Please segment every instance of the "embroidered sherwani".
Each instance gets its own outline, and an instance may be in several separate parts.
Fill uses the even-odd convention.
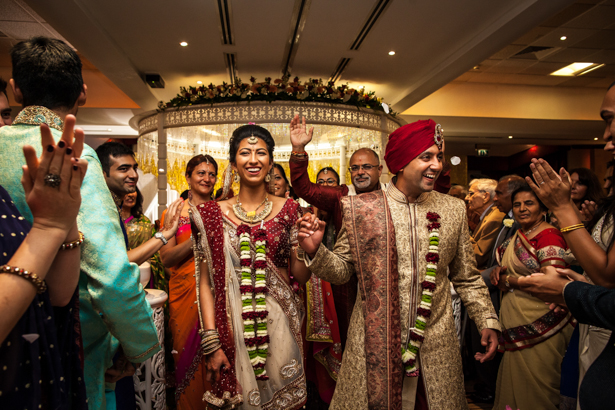
[[[112,358],[121,343],[126,356],[133,362],[141,362],[150,357],[159,350],[158,338],[152,318],[152,312],[139,281],[139,269],[135,264],[129,263],[118,216],[118,212],[105,181],[97,154],[86,144],[81,157],[88,161],[88,169],[81,188],[82,201],[78,217],[78,225],[85,237],[81,250],[81,269],[79,281],[79,297],[85,366],[84,370],[89,407],[94,410],[104,408],[106,404],[104,396],[105,390],[104,373],[112,364]],[[41,154],[41,139],[39,125],[44,122],[48,124],[56,142],[61,136],[64,121],[45,107],[31,106],[20,112],[12,126],[0,127],[0,182],[13,198],[18,209],[26,219],[32,222],[32,215],[27,205],[23,188],[20,182],[22,173],[21,166],[25,164],[22,147],[29,144],[37,150],[37,156]]]
[[[477,269],[467,226],[465,208],[461,200],[435,192],[423,193],[415,203],[408,203],[405,196],[391,182],[384,194],[372,193],[363,195],[384,196],[384,205],[381,213],[391,213],[387,225],[387,232],[394,232],[393,240],[396,248],[395,255],[379,255],[397,264],[399,297],[401,344],[408,344],[409,329],[414,325],[417,307],[422,290],[421,284],[425,277],[429,239],[427,212],[440,214],[439,262],[437,266],[436,282],[431,311],[418,357],[420,374],[423,380],[430,409],[462,409],[467,408],[463,383],[459,345],[455,330],[451,304],[450,284],[451,280],[479,331],[485,328],[501,329],[490,301],[486,287]],[[362,305],[370,303],[378,289],[366,289],[366,292],[359,292],[351,320],[348,338],[336,391],[331,404],[332,409],[346,409],[368,408],[368,389],[373,389],[374,380],[367,381],[366,356],[365,352],[373,341],[366,340],[365,331],[366,327]],[[306,262],[310,270],[323,279],[335,284],[347,282],[365,262],[358,263],[353,259],[348,229],[354,225],[345,211],[344,223],[333,251],[329,251],[321,245],[313,259]],[[403,376],[403,409],[412,409],[416,394],[416,379]],[[377,236],[371,225],[354,227],[359,236],[371,235]],[[392,375],[403,369],[401,360],[392,369]],[[382,254],[386,249],[374,248],[370,252],[374,254]],[[367,300],[362,300],[364,294],[368,295]],[[450,268],[450,281],[447,269]]]

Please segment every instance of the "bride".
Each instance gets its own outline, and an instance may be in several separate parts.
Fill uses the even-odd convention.
[[[268,409],[296,409],[303,406],[307,397],[302,348],[301,327],[304,314],[302,302],[292,289],[289,272],[302,284],[309,280],[310,272],[297,256],[297,230],[294,223],[301,217],[301,208],[294,200],[276,197],[273,193],[273,152],[275,143],[271,135],[265,128],[254,125],[246,125],[235,129],[230,141],[230,164],[225,175],[222,198],[226,198],[232,182],[240,182],[240,191],[236,197],[218,202],[212,201],[191,208],[192,225],[196,265],[197,297],[201,322],[201,348],[207,370],[206,379],[212,382],[213,389],[205,393],[203,400],[208,404],[221,408]]]

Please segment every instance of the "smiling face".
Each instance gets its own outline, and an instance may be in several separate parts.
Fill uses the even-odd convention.
[[[270,156],[265,143],[262,139],[258,138],[256,144],[250,144],[247,137],[240,141],[235,159],[235,163],[232,164],[233,168],[239,175],[241,184],[257,185],[263,183],[267,174],[273,165],[271,161]]]
[[[130,154],[116,157],[110,156],[110,167],[109,174],[104,174],[107,185],[110,190],[120,197],[122,197],[127,194],[135,192],[138,179],[137,169],[138,165],[135,160]]]
[[[377,159],[371,151],[362,149],[355,152],[350,159],[349,165],[352,183],[358,193],[369,192],[373,191],[379,183],[379,179],[382,172],[382,165],[379,165]]]
[[[216,173],[214,165],[203,161],[194,168],[190,176],[186,176],[186,180],[190,187],[193,194],[197,194],[201,199],[205,199],[209,198],[213,191],[216,181]]]
[[[572,190],[571,188],[571,197],[573,201],[578,202],[582,200],[586,196],[588,187],[579,181],[579,176],[576,172],[571,175]]]
[[[512,207],[514,218],[521,226],[523,230],[527,230],[533,227],[544,217],[545,211],[541,209],[539,202],[533,192],[518,192],[512,201]]]
[[[135,192],[128,194],[125,195],[123,200],[122,207],[129,210],[133,208],[136,204],[137,198],[137,193],[135,190]]]
[[[606,144],[604,150],[615,156],[615,147],[613,137],[615,134],[615,122],[612,121],[615,117],[615,87],[611,87],[607,92],[602,103],[600,114],[605,123],[605,130],[603,136],[603,138]]]
[[[403,168],[398,175],[401,181],[409,189],[409,194],[417,198],[421,193],[432,191],[443,166],[444,150],[440,150],[435,144],[420,154]]]
[[[274,175],[274,195],[280,197],[285,197],[286,193],[289,189],[289,187],[281,173],[277,167],[274,167],[273,171]]]

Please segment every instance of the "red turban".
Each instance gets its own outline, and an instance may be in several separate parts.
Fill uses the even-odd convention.
[[[432,145],[437,144],[440,149],[443,141],[441,127],[432,120],[420,120],[413,123],[402,126],[389,135],[389,140],[387,144],[384,158],[391,174],[397,174],[399,171],[423,152],[430,148]],[[436,136],[436,128],[439,132]]]

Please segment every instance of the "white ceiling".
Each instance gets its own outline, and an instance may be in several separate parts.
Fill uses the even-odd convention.
[[[278,79],[288,57],[289,44],[294,44],[294,53],[290,55],[291,76],[329,79],[344,58],[350,59],[339,81],[372,89],[399,112],[404,112],[451,82],[535,87],[537,93],[542,86],[593,87],[598,95],[607,78],[615,71],[615,25],[615,1],[532,0],[502,1],[470,0],[285,0],[188,0],[173,2],[158,0],[53,0],[1,0],[0,30],[9,37],[0,43],[0,51],[5,53],[10,45],[20,39],[39,34],[60,36],[69,41],[92,66],[140,109],[126,107],[124,103],[86,107],[80,112],[79,123],[102,129],[125,126],[132,115],[155,108],[159,100],[168,100],[175,96],[180,86],[195,85],[197,80],[216,84],[230,80],[223,53],[235,54],[237,75],[246,83],[252,75],[261,80],[268,75]],[[438,118],[454,141],[462,144],[515,132],[519,139],[517,146],[553,139],[565,134],[570,143],[586,142],[598,129],[599,121],[557,121],[517,118],[483,118],[479,115],[462,115],[430,109],[425,115]],[[554,79],[546,74],[568,62],[587,56],[608,64],[585,78]],[[223,44],[219,5],[227,3],[233,44]],[[358,49],[352,51],[351,46],[375,9],[382,11]],[[160,73],[166,83],[166,89],[151,89],[141,79],[142,73]],[[512,56],[529,45],[558,47],[542,54],[531,54],[519,59]],[[565,47],[559,39],[563,29],[569,39]],[[402,118],[411,121],[424,115],[410,113]],[[90,94],[107,92],[104,87],[90,90]],[[188,41],[189,47],[180,47],[180,41]],[[296,21],[301,26],[293,38]],[[505,145],[511,141],[497,140]]]

